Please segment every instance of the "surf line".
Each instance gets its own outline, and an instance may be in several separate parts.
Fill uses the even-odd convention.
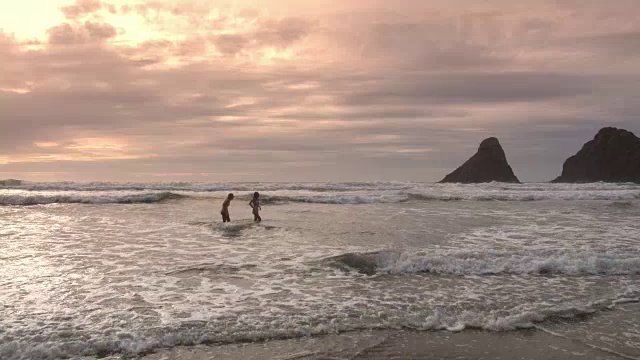
[[[277,358],[277,360],[291,360],[300,359],[305,357],[317,355],[319,351],[312,352],[308,351],[304,351],[304,352],[286,355],[282,357]]]
[[[534,328],[544,332],[553,336],[559,337],[591,348],[595,350],[610,354],[624,359],[635,360],[640,360],[640,358],[631,356],[623,353],[621,353],[605,347],[601,347],[581,341],[581,340],[569,337],[560,333],[547,329],[539,325],[534,325]]]

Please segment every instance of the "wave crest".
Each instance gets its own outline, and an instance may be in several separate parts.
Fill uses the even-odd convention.
[[[403,201],[403,198],[398,198],[378,196],[356,195],[351,195],[342,194],[338,195],[322,195],[292,196],[265,196],[262,200],[263,204],[274,204],[297,203],[326,204],[359,204],[382,203],[390,203]]]
[[[25,206],[55,204],[73,203],[84,204],[122,204],[145,203],[154,203],[185,198],[188,196],[167,192],[161,192],[159,193],[148,193],[120,195],[98,196],[84,196],[59,194],[53,195],[28,195],[22,194],[4,195],[0,195],[0,206]]]
[[[163,183],[120,183],[100,182],[86,183],[64,182],[41,183],[15,180],[0,180],[0,190],[32,192],[34,196],[40,196],[42,192],[77,193],[93,194],[97,192],[111,192],[118,196],[124,193],[138,192],[151,193],[163,192],[186,193],[193,197],[209,198],[226,196],[227,192],[234,192],[240,198],[245,198],[255,191],[263,193],[263,203],[268,204],[302,203],[319,204],[358,204],[445,201],[537,201],[552,200],[567,201],[600,200],[624,203],[636,203],[640,198],[640,184],[616,184],[602,183],[580,184],[547,184],[539,183],[517,184],[492,183],[478,184],[445,184],[398,182],[326,183],[193,183],[185,182]]]
[[[640,256],[625,255],[619,254],[611,255],[589,254],[567,255],[556,255],[546,257],[497,252],[489,254],[453,253],[434,255],[423,254],[419,255],[393,251],[382,251],[369,253],[349,253],[325,259],[329,265],[344,270],[353,270],[367,275],[388,274],[429,273],[439,275],[504,275],[515,274],[538,275],[629,275],[640,274]]]

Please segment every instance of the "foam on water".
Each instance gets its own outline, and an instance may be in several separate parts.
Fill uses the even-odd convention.
[[[410,329],[418,331],[447,331],[458,332],[467,329],[477,329],[499,332],[533,328],[543,324],[560,320],[584,319],[602,312],[615,310],[617,305],[639,301],[637,288],[609,299],[583,304],[552,306],[535,310],[525,310],[504,315],[498,311],[483,312],[465,311],[455,314],[435,309],[431,313],[402,317],[384,317],[375,322],[360,322],[328,321],[320,317],[309,316],[305,318],[261,317],[238,319],[231,316],[212,319],[208,322],[198,321],[187,322],[178,326],[163,326],[141,333],[114,330],[105,334],[98,338],[79,338],[70,331],[65,335],[48,337],[44,335],[37,336],[39,342],[35,347],[30,338],[22,339],[17,334],[4,333],[0,342],[0,357],[7,360],[36,359],[46,360],[82,356],[95,356],[102,357],[114,354],[126,356],[138,356],[150,353],[157,349],[204,344],[215,345],[233,343],[251,342],[319,335],[334,334],[351,331],[394,329]]]

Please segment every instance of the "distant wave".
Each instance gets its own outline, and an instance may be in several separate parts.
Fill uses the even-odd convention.
[[[408,197],[402,195],[398,196],[390,195],[385,196],[381,195],[377,196],[373,195],[338,194],[332,195],[303,195],[297,196],[293,195],[289,196],[264,196],[261,200],[263,204],[305,203],[318,204],[359,204],[382,203],[395,203],[408,201]]]
[[[631,193],[623,194],[573,194],[558,196],[554,194],[540,194],[536,196],[528,194],[486,194],[482,195],[474,194],[408,194],[398,193],[381,195],[327,193],[314,195],[262,195],[262,205],[280,205],[294,203],[348,205],[401,203],[408,202],[423,202],[440,201],[444,202],[459,201],[504,201],[523,202],[549,200],[577,201],[588,200],[603,200],[612,201],[611,206],[621,209],[630,209],[635,207],[631,201],[640,199],[640,194]],[[165,191],[161,192],[141,192],[137,194],[124,194],[120,192],[110,192],[106,194],[93,194],[89,192],[48,192],[44,194],[35,191],[19,193],[0,194],[0,205],[32,205],[58,203],[89,203],[98,204],[121,203],[154,203],[172,199],[195,199],[208,200],[217,199],[221,201],[224,196],[216,196],[194,193],[179,194]],[[245,196],[239,195],[236,199],[249,199],[249,195]]]
[[[547,275],[557,274],[572,275],[619,275],[640,274],[640,256],[587,254],[577,255],[560,255],[544,257],[507,253],[478,254],[464,253],[454,253],[427,255],[420,255],[391,251],[382,251],[370,253],[348,253],[324,260],[330,265],[345,270],[353,270],[367,275],[382,274],[428,273],[440,275],[505,275],[514,274]]]
[[[635,200],[640,199],[640,187],[639,190],[584,190],[560,191],[551,189],[536,191],[527,190],[517,191],[510,190],[500,191],[474,191],[449,193],[445,191],[429,193],[408,193],[408,200],[415,201],[512,201],[521,202],[551,200],[575,201],[592,200],[621,201]]]
[[[398,182],[307,183],[192,183],[184,182],[162,183],[122,183],[100,182],[87,183],[61,182],[42,183],[21,181],[5,180],[0,185],[0,194],[11,197],[15,194],[2,194],[2,192],[31,192],[33,197],[39,197],[84,198],[83,193],[90,194],[94,192],[111,192],[110,197],[119,198],[123,192],[139,192],[146,193],[167,192],[185,194],[195,198],[222,198],[229,192],[234,192],[239,200],[246,198],[255,191],[261,191],[263,204],[307,203],[312,204],[357,204],[450,201],[511,201],[518,202],[551,200],[566,201],[598,200],[617,202],[628,202],[640,199],[640,184],[618,184],[602,183],[580,184],[550,184],[540,183],[518,184],[493,183],[479,184],[445,184]]]
[[[14,187],[22,185],[23,182],[21,180],[11,179],[7,179],[3,180],[0,180],[0,187]]]
[[[394,193],[381,195],[361,194],[285,195],[279,195],[273,196],[265,195],[261,201],[265,204],[306,203],[317,204],[360,204],[383,203],[419,202],[440,201],[505,201],[522,202],[552,200],[575,201],[594,200],[617,201],[628,201],[640,199],[640,190],[632,192],[601,193],[597,192],[585,193],[561,193],[553,192],[533,194],[524,192],[484,193],[448,193],[444,192],[436,193]]]
[[[184,191],[203,192],[234,191],[238,192],[267,191],[300,191],[323,192],[350,191],[364,191],[368,190],[377,191],[400,190],[412,188],[416,183],[394,182],[354,182],[332,183],[196,183],[187,182],[135,183],[105,182],[34,182],[18,181],[19,183],[11,183],[4,179],[0,184],[0,188],[7,187],[33,191],[142,191],[146,190],[163,191]]]
[[[469,192],[480,193],[488,191],[493,192],[511,191],[532,193],[543,192],[576,192],[640,190],[640,184],[630,183],[595,183],[567,184],[545,183],[529,183],[517,184],[493,182],[489,183],[472,184],[408,182],[306,182],[297,183],[277,182],[250,182],[220,183],[186,182],[72,182],[68,181],[56,182],[34,182],[11,179],[0,180],[0,187],[12,187],[25,190],[42,191],[129,191],[133,190],[180,191],[190,191],[201,192],[214,191],[293,191],[328,192],[363,191],[401,191],[412,192],[417,189],[430,190],[437,192]]]
[[[28,195],[22,194],[0,195],[0,206],[6,206],[13,205],[22,206],[39,205],[59,203],[101,204],[121,204],[144,203],[155,203],[169,200],[186,198],[186,196],[169,192],[161,192],[157,193],[153,193],[131,194],[118,196],[114,195],[93,196],[63,195],[65,194],[47,195]]]

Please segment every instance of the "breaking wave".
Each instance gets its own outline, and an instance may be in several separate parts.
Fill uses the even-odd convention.
[[[158,193],[149,193],[118,195],[103,195],[85,196],[60,194],[38,195],[20,194],[0,195],[0,206],[8,206],[13,205],[24,206],[63,203],[96,204],[122,204],[145,203],[155,203],[169,200],[182,199],[188,196],[167,192],[160,192]]]
[[[639,302],[640,291],[630,288],[628,291],[610,298],[584,304],[568,304],[518,311],[510,314],[499,311],[478,312],[472,311],[452,312],[436,309],[422,316],[398,317],[388,317],[377,323],[362,323],[355,321],[344,321],[328,322],[324,319],[310,317],[287,322],[264,318],[253,319],[258,323],[273,321],[273,326],[253,326],[230,316],[210,321],[190,321],[180,325],[155,328],[153,331],[140,334],[120,332],[115,336],[102,336],[98,338],[82,338],[81,334],[67,333],[65,337],[53,336],[38,345],[34,346],[20,337],[9,337],[7,342],[0,343],[0,353],[3,359],[12,360],[35,359],[48,360],[81,356],[102,357],[117,355],[127,358],[147,355],[158,350],[183,346],[233,344],[297,338],[366,330],[385,330],[410,329],[416,331],[443,331],[460,332],[468,329],[501,332],[538,328],[541,324],[574,319],[578,320],[587,318],[601,312],[612,311],[620,304]],[[216,324],[225,328],[215,328]]]
[[[143,198],[161,193],[183,194],[190,198],[216,199],[225,197],[228,192],[234,192],[238,199],[248,199],[254,191],[261,191],[263,204],[307,203],[312,204],[356,204],[450,201],[512,201],[516,202],[541,201],[575,201],[590,200],[615,202],[614,206],[622,209],[632,208],[634,203],[640,199],[640,184],[613,184],[603,183],[581,184],[511,184],[497,183],[475,184],[443,184],[400,182],[337,183],[142,183],[111,183],[107,182],[87,183],[61,182],[45,183],[6,180],[0,182],[0,205],[16,205],[64,202],[92,203],[131,202],[155,202],[154,200],[142,201],[137,200],[129,201],[132,196]]]
[[[458,192],[450,193],[446,191],[439,192],[409,193],[407,196],[409,200],[416,201],[523,201],[562,200],[567,201],[598,200],[619,201],[623,202],[640,199],[640,190],[622,190],[618,191],[610,190],[559,191],[554,191],[550,190],[544,191],[530,191],[526,190],[518,191],[509,190],[497,191],[478,191]]]
[[[509,253],[493,252],[489,254],[481,253],[450,253],[429,255],[424,253],[420,254],[409,254],[405,252],[389,251],[381,251],[369,253],[348,253],[323,260],[331,266],[344,270],[352,270],[368,275],[387,274],[428,273],[439,275],[509,275],[513,274],[544,275],[631,275],[640,274],[640,255],[609,254],[555,255],[546,257]]]
[[[0,187],[14,187],[22,185],[23,182],[21,180],[11,179],[7,179],[3,180],[0,180]]]
[[[299,195],[265,196],[262,200],[264,204],[304,203],[321,204],[360,204],[383,203],[421,202],[436,201],[508,201],[521,202],[551,200],[577,201],[586,200],[603,200],[619,202],[627,202],[640,199],[640,191],[628,192],[588,192],[584,193],[578,192],[565,193],[551,192],[543,193],[513,192],[498,192],[486,193],[476,192],[456,193],[438,192],[434,191],[430,193],[397,193],[378,195],[364,194]]]
[[[494,182],[479,184],[445,184],[406,182],[365,182],[313,183],[193,183],[189,182],[133,183],[103,182],[32,182],[8,179],[0,181],[0,188],[6,188],[33,191],[150,191],[193,192],[251,192],[255,191],[272,192],[305,192],[320,196],[330,193],[360,193],[374,195],[402,194],[406,197],[421,200],[474,200],[493,199],[498,200],[583,199],[627,200],[640,198],[640,185],[631,183],[608,183],[562,184],[538,183],[512,184]]]
[[[338,194],[334,195],[312,195],[290,196],[265,196],[262,200],[262,204],[274,204],[297,203],[326,204],[359,204],[382,203],[395,203],[408,201],[407,196],[393,196],[387,195],[387,196],[344,194]]]

